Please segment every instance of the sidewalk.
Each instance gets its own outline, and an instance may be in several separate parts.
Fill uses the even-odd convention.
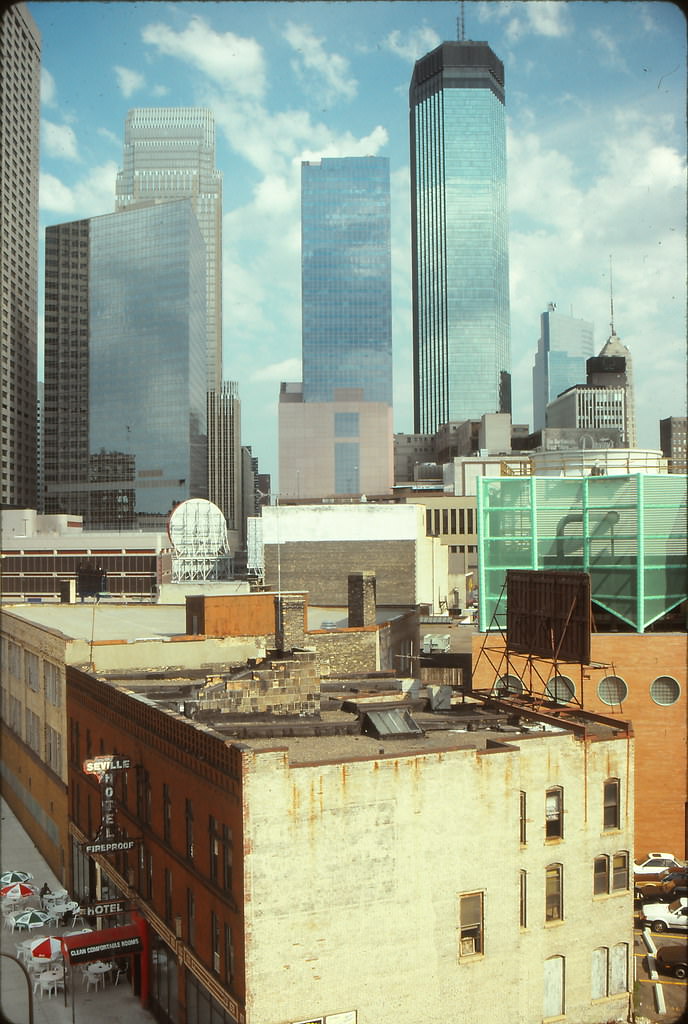
[[[33,1024],[118,1024],[153,1024],[154,1016],[142,1008],[138,998],[133,994],[128,981],[122,979],[117,987],[107,982],[104,987],[93,992],[83,989],[80,972],[67,972],[68,994],[60,992],[57,996],[41,998],[38,992],[33,999]],[[34,875],[34,883],[40,887],[46,880],[51,889],[61,888],[61,884],[51,871],[5,801],[0,798],[0,866],[2,870],[26,870]],[[28,1024],[30,1019],[26,977],[17,964],[3,956],[0,960],[0,1020],[7,1024]],[[17,943],[29,937],[27,932],[13,933],[0,924],[1,952],[15,956]],[[44,937],[48,935],[60,935],[65,929],[52,927],[31,931],[31,937]],[[70,983],[73,977],[73,993]]]

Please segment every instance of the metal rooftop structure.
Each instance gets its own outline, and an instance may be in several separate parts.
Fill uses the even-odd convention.
[[[686,476],[640,474],[555,478],[538,477],[484,478],[478,480],[479,629],[483,632],[506,628],[506,573],[508,569],[580,570],[590,574],[592,602],[641,634],[688,597],[687,519]]]

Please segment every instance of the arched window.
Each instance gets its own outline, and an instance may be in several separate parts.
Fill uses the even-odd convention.
[[[563,838],[563,791],[561,787],[557,787],[546,790],[546,815],[545,830],[546,838]]]
[[[565,961],[563,956],[556,955],[544,961],[543,994],[543,1014],[545,1018],[561,1016],[565,1013]]]
[[[549,864],[546,869],[546,913],[545,917],[546,921],[554,921],[563,919],[563,865],[559,864]]]
[[[604,782],[603,797],[603,827],[605,831],[620,829],[620,780],[616,778],[610,778]]]
[[[593,891],[595,896],[609,893],[609,857],[603,855],[595,858],[594,863]]]

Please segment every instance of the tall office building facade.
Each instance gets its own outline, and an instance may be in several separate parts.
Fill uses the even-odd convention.
[[[37,467],[37,325],[40,74],[41,44],[39,30],[24,3],[5,7],[0,23],[0,93],[2,100],[0,115],[0,182],[2,297],[0,317],[1,333],[1,402],[0,433],[1,439],[0,504],[5,507],[35,507]]]
[[[414,389],[414,432],[434,433],[443,423],[479,419],[484,413],[511,412],[511,381],[504,66],[485,42],[445,42],[415,63],[409,94],[410,108]]]
[[[326,158],[302,163],[302,383],[283,383],[280,398],[280,495],[293,498],[311,498],[388,491],[393,479],[392,401],[391,250],[389,160],[377,157]]]
[[[593,354],[593,324],[585,320],[564,315],[557,311],[555,303],[550,303],[540,318],[540,336],[532,370],[533,394],[533,431],[545,429],[545,411],[548,404],[570,387],[586,380],[586,362]]]
[[[207,289],[207,390],[219,388],[222,381],[222,309],[221,305],[222,265],[222,174],[216,169],[214,117],[208,109],[183,108],[138,108],[130,110],[125,121],[123,163],[116,180],[116,211],[135,208],[186,198],[191,199],[207,251],[206,285]]]
[[[206,251],[190,199],[181,200],[50,227],[46,230],[45,329],[45,512],[81,514],[88,529],[164,528],[170,509],[188,497],[207,497],[206,366]]]
[[[226,520],[232,550],[245,545],[244,519],[241,503],[242,484],[241,437],[241,409],[237,382],[225,381],[222,386],[207,393],[208,460],[209,470],[208,489],[214,503],[222,510]]]

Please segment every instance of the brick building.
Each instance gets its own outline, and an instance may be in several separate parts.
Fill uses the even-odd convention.
[[[320,715],[239,716],[218,706],[189,706],[190,680],[168,673],[95,676],[68,669],[70,825],[77,894],[95,889],[100,898],[126,897],[149,922],[151,950],[151,1009],[160,1020],[212,1020],[250,1024],[428,1021],[432,1024],[469,1017],[478,1024],[530,1023],[563,1013],[588,1024],[626,1016],[631,996],[632,896],[630,886],[633,740],[624,722],[571,711],[563,718],[528,713],[513,719],[480,703],[463,703],[440,713],[361,686],[335,700],[320,688]],[[83,760],[101,751],[127,758],[132,767],[116,781],[118,834],[136,841],[134,852],[86,855],[83,849],[98,826],[99,785],[83,771]],[[243,681],[245,690],[280,692],[278,661]],[[313,694],[313,654],[286,659]]]

